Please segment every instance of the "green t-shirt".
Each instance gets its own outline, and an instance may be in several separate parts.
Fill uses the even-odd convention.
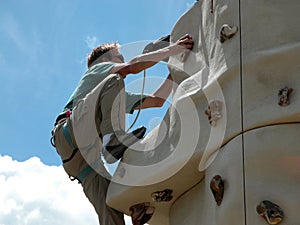
[[[78,86],[77,87],[71,96],[67,104],[64,109],[64,111],[71,109],[82,99],[110,74],[110,72],[115,64],[114,62],[104,62],[97,64],[88,69],[79,82]],[[141,94],[137,94],[128,92],[124,92],[126,93],[125,100],[126,98],[126,113],[133,113],[134,109],[140,104],[141,96]],[[143,95],[143,101],[146,97],[146,95]]]

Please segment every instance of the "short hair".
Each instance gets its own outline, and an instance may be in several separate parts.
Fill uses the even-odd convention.
[[[94,48],[88,56],[87,59],[87,65],[89,68],[91,64],[97,59],[106,53],[113,49],[119,49],[120,45],[116,42],[112,43],[109,43],[103,44]],[[110,57],[110,54],[107,54],[107,57]]]

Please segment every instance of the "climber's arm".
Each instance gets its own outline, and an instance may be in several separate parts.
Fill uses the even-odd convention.
[[[147,95],[147,96],[143,102],[141,107],[142,109],[156,107],[162,107],[166,100],[170,94],[172,90],[173,79],[172,78],[171,74],[168,75],[168,76],[158,89],[151,95]],[[139,105],[136,109],[136,110],[140,108],[140,106]]]
[[[193,41],[191,36],[189,35],[184,35],[184,36],[180,38],[177,42],[159,50],[144,54],[137,56],[128,62],[115,65],[111,72],[112,73],[118,73],[124,78],[129,74],[136,74],[150,67],[151,67],[160,61],[168,57],[179,54],[183,52],[187,51],[187,49],[192,49],[193,45]]]

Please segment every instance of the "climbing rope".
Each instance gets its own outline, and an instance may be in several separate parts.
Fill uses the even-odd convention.
[[[133,122],[129,128],[128,127],[127,132],[132,128],[135,124],[136,123],[141,111],[143,99],[145,85],[146,75],[146,70],[144,70],[143,77],[142,89],[141,93],[140,106],[137,114]]]

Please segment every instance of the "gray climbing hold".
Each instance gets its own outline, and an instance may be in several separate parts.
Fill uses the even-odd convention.
[[[273,225],[279,224],[283,219],[284,217],[284,213],[282,209],[277,205],[267,200],[263,200],[265,201],[260,202],[259,206],[258,204],[256,210],[257,212],[268,224]]]
[[[217,121],[222,118],[222,109],[223,103],[221,101],[215,100],[213,101],[211,101],[209,105],[207,110],[205,110],[205,113],[208,117],[209,122],[211,126],[216,126]]]
[[[292,88],[285,87],[281,89],[280,89],[278,93],[278,105],[281,106],[288,106],[290,103],[290,94],[291,94],[293,90]]]
[[[220,32],[220,42],[223,43],[227,40],[232,38],[238,31],[238,28],[236,26],[232,26],[232,27],[227,24],[225,24],[221,27]]]

